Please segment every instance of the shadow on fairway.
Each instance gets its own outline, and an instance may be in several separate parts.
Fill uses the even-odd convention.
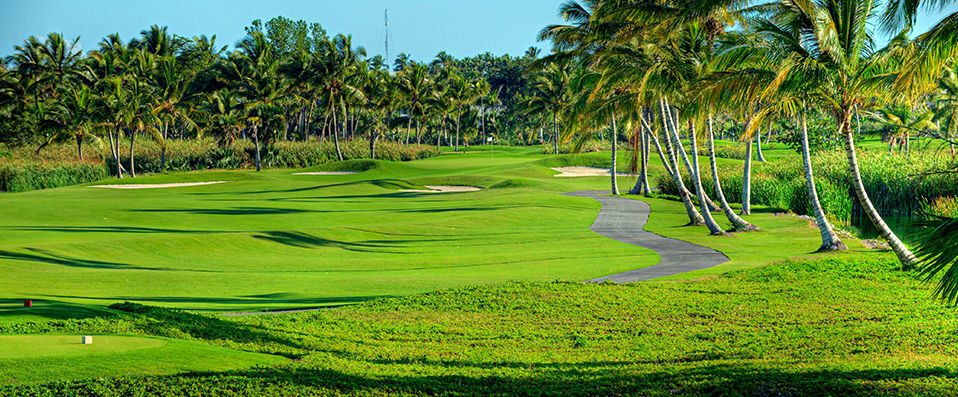
[[[61,254],[56,254],[36,248],[27,248],[25,249],[34,253],[28,253],[0,250],[0,259],[16,260],[21,261],[35,262],[74,267],[96,269],[129,270],[142,270],[165,271],[177,270],[177,269],[146,267],[137,266],[123,263],[81,259],[69,257]],[[192,270],[183,270],[186,271],[194,271]]]
[[[319,237],[303,232],[287,231],[269,231],[252,237],[254,238],[290,246],[302,248],[338,248],[350,251],[359,252],[369,252],[395,254],[409,254],[412,252],[395,251],[383,250],[382,248],[396,247],[396,244],[389,244],[358,242],[349,242],[333,240]]]
[[[38,317],[50,320],[56,320],[79,319],[101,317],[115,317],[115,313],[102,307],[82,305],[56,301],[32,299],[33,307],[23,307],[23,299],[4,298],[0,298],[0,323],[4,322],[4,318],[24,316]]]
[[[415,375],[415,373],[434,373],[451,372],[446,365],[426,360],[410,362],[406,370],[391,369],[388,375],[362,376],[330,369],[307,369],[283,368],[231,372],[229,377],[210,373],[196,373],[181,376],[198,382],[186,382],[190,385],[202,384],[213,389],[220,387],[293,387],[304,393],[308,390],[354,394],[466,395],[787,395],[854,395],[897,394],[895,385],[886,385],[884,381],[899,382],[916,381],[907,385],[908,394],[945,394],[958,375],[947,368],[838,370],[816,370],[806,371],[788,368],[773,368],[749,363],[670,365],[672,371],[662,370],[660,364],[646,364],[631,362],[529,363],[494,363],[484,369],[467,371],[471,375]],[[502,367],[516,371],[515,376],[502,376]],[[630,371],[628,367],[634,365],[637,371]],[[167,378],[172,384],[176,378]]]
[[[288,208],[260,207],[235,207],[227,209],[218,208],[210,209],[139,209],[129,210],[133,212],[160,213],[186,213],[204,215],[217,215],[236,216],[259,215],[281,215],[311,213],[327,213],[332,211],[309,210]]]
[[[198,234],[225,233],[217,231],[195,230],[150,228],[138,227],[102,226],[45,226],[43,227],[17,227],[5,228],[5,230],[62,232],[69,233],[121,233],[136,234],[159,233],[194,233]]]

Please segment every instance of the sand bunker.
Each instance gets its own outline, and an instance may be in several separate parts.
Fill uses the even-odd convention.
[[[309,172],[295,173],[292,175],[348,175],[357,174],[360,172],[352,171],[326,171],[322,172]]]
[[[157,184],[125,184],[103,185],[96,185],[90,187],[97,188],[122,189],[144,189],[167,188],[197,186],[217,184],[229,182],[230,181],[213,181],[209,182],[201,182],[179,183]]]
[[[568,167],[560,167],[552,168],[552,169],[561,173],[555,177],[576,177],[599,176],[609,176],[611,173],[611,169],[594,167],[574,166]],[[633,174],[621,173],[617,174],[621,176],[637,176]]]
[[[427,188],[431,190],[418,190],[406,189],[401,191],[405,192],[428,193],[442,193],[465,192],[473,192],[482,190],[481,188],[472,186],[460,186],[438,185],[425,185],[426,189]]]

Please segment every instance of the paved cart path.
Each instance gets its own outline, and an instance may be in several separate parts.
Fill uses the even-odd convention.
[[[601,235],[618,241],[651,249],[662,258],[660,262],[653,266],[589,280],[589,282],[602,282],[609,280],[618,283],[627,283],[674,275],[713,267],[726,262],[730,259],[719,251],[687,242],[665,237],[646,231],[644,227],[648,220],[651,208],[648,204],[642,201],[616,197],[604,196],[610,192],[596,191],[578,191],[564,194],[569,196],[593,198],[602,204],[602,208],[590,229]]]

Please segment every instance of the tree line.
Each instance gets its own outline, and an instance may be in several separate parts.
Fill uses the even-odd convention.
[[[137,137],[158,141],[165,152],[166,141],[211,136],[225,146],[241,138],[253,141],[256,147],[256,167],[258,171],[260,145],[283,140],[328,140],[335,143],[338,158],[340,140],[362,137],[370,141],[370,157],[374,158],[377,139],[389,139],[406,144],[448,144],[458,151],[461,145],[484,142],[491,136],[516,142],[530,142],[541,118],[517,111],[531,94],[525,73],[528,65],[539,53],[534,47],[521,57],[482,55],[457,60],[443,51],[430,63],[412,61],[407,54],[400,54],[391,65],[380,55],[370,57],[345,34],[330,36],[319,24],[279,17],[264,22],[254,21],[234,49],[216,43],[216,36],[188,38],[169,33],[166,27],[153,26],[126,42],[117,33],[106,36],[95,49],[84,54],[76,49],[77,40],[68,40],[60,33],[50,33],[45,38],[29,37],[0,66],[0,142],[11,146],[36,145],[39,151],[51,143],[75,142],[77,155],[82,160],[84,142],[106,142],[117,165],[116,176],[136,174],[132,157]],[[130,163],[120,164],[120,140],[129,141]]]

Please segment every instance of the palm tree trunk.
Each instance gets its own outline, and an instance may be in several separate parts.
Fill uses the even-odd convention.
[[[751,215],[750,197],[751,195],[751,176],[752,154],[752,140],[747,140],[746,144],[746,156],[744,164],[742,196],[742,215]]]
[[[883,237],[901,261],[903,268],[911,268],[917,260],[916,258],[884,221],[872,203],[864,187],[859,168],[854,143],[854,138],[850,122],[850,109],[846,108],[843,112],[842,119],[839,124],[840,132],[843,132],[847,157],[849,164],[849,173],[851,177],[852,187],[863,210],[869,218],[875,228]]]
[[[558,136],[557,119],[557,112],[553,112],[553,124],[554,146],[554,155],[558,155],[559,153],[558,144],[559,140]]]
[[[83,161],[82,142],[82,135],[77,135],[76,138],[77,147],[79,159]]]
[[[253,133],[255,149],[255,167],[257,172],[261,172],[261,165],[260,146],[258,136],[258,125],[254,123],[253,129]]]
[[[370,143],[370,158],[374,160],[375,158],[375,144],[378,137],[378,133],[374,131],[372,132],[371,132],[369,141]]]
[[[758,161],[763,163],[767,162],[763,155],[762,148],[761,127],[759,127],[756,131],[756,137],[757,153]]]
[[[688,225],[701,225],[705,222],[701,214],[697,211],[694,205],[691,201],[691,197],[683,182],[676,156],[670,141],[669,135],[668,116],[664,115],[667,111],[664,105],[664,100],[660,102],[660,108],[662,113],[663,133],[667,134],[665,138],[667,152],[667,156],[662,156],[662,151],[657,138],[654,138],[658,150],[663,163],[669,169],[674,182],[680,197],[684,204],[690,221]]]
[[[118,151],[119,135],[116,136],[116,140],[114,140],[114,131],[110,131],[108,134],[110,147],[112,156],[116,164],[116,170],[118,179],[122,179],[122,174],[120,169],[120,165]]]
[[[460,132],[461,114],[461,110],[457,113],[456,124],[456,130],[455,147],[455,151],[458,152],[459,151],[460,137]]]
[[[162,137],[163,141],[161,147],[161,171],[164,172],[166,171],[166,147],[167,127],[167,123],[163,121],[163,126]]]
[[[733,225],[735,230],[743,232],[759,230],[759,228],[746,221],[737,215],[728,203],[721,186],[715,153],[714,140],[714,134],[712,128],[712,118],[710,114],[709,119],[708,146],[710,165],[715,193],[721,205],[721,208],[727,218]]]
[[[693,178],[701,209],[705,224],[709,230],[711,235],[726,235],[724,231],[715,221],[711,214],[704,191],[701,180],[698,176],[700,173],[699,162],[697,152],[697,139],[694,121],[689,121],[689,136],[691,150],[693,154],[692,159],[694,170],[694,174]]]
[[[612,145],[611,181],[612,193],[614,195],[618,195],[620,194],[617,183],[617,132],[616,119],[613,113],[612,118],[611,130],[612,136],[610,140]]]
[[[339,139],[338,126],[336,117],[336,113],[335,108],[332,112],[332,131],[334,139],[334,145],[338,161],[343,161],[343,157],[341,151],[339,143]]]
[[[807,121],[804,112],[799,113],[800,122],[803,163],[810,202],[817,225],[820,230],[822,240],[822,244],[818,251],[821,252],[849,249],[840,239],[834,231],[823,210],[817,194],[817,189],[815,184],[808,140]]]
[[[663,99],[669,118],[669,124],[671,127],[670,139],[673,141],[673,145],[676,149],[677,154],[680,154],[684,164],[690,175],[693,180],[693,185],[695,185],[695,180],[700,180],[699,174],[696,169],[693,168],[688,156],[680,140],[680,135],[677,125],[678,113],[676,109],[674,116],[672,112],[667,110],[672,108],[671,107],[666,99]],[[719,207],[706,195],[704,195],[709,212],[714,212],[719,210]],[[693,155],[697,157],[697,153],[693,151]],[[676,170],[680,167],[676,164]],[[690,196],[692,194],[686,190]],[[675,161],[679,161],[677,157]]]
[[[411,130],[412,119],[410,113],[409,118],[407,124],[405,140],[405,146],[407,146],[408,148]]]
[[[136,178],[135,169],[134,149],[136,132],[134,129],[130,135],[131,139],[129,155],[130,155],[130,170],[129,170],[131,178]]]
[[[635,195],[641,195],[650,196],[651,191],[648,185],[647,171],[649,150],[648,149],[649,144],[647,134],[652,133],[646,131],[651,131],[645,118],[645,109],[640,110],[640,121],[638,137],[639,140],[640,164],[639,176],[634,186],[628,194]]]

